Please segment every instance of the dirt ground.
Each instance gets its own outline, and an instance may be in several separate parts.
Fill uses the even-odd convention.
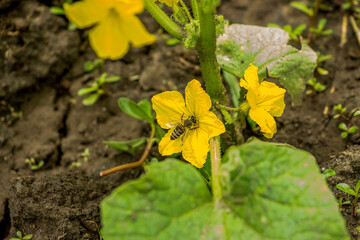
[[[15,236],[16,231],[34,235],[34,239],[99,239],[99,204],[111,191],[122,183],[140,176],[144,170],[140,168],[128,170],[101,178],[98,172],[117,165],[138,160],[142,152],[133,156],[104,147],[103,140],[129,140],[149,135],[149,128],[144,122],[132,118],[121,112],[117,105],[118,97],[127,97],[135,101],[146,99],[163,90],[178,90],[183,91],[188,81],[195,78],[201,80],[201,72],[196,54],[179,46],[170,47],[160,38],[151,46],[132,50],[120,61],[106,61],[102,69],[89,73],[84,72],[83,65],[85,61],[97,59],[87,41],[87,31],[72,31],[67,29],[68,24],[65,18],[51,14],[48,7],[55,5],[60,6],[62,1],[54,0],[0,0],[0,201],[0,239],[8,239]],[[290,97],[286,97],[286,107],[284,115],[277,119],[278,132],[272,141],[287,143],[310,152],[316,157],[320,169],[333,168],[338,175],[327,180],[337,199],[341,197],[353,201],[352,197],[342,193],[334,186],[342,181],[353,187],[360,178],[360,133],[355,134],[344,141],[340,136],[340,130],[336,127],[343,119],[333,119],[332,106],[341,103],[350,110],[360,106],[360,48],[350,26],[348,30],[348,41],[343,47],[339,47],[341,32],[342,13],[339,7],[339,1],[325,1],[331,9],[319,13],[328,20],[327,28],[333,29],[334,34],[314,40],[313,50],[334,56],[321,65],[330,71],[328,76],[315,76],[327,87],[326,91],[305,97],[303,104],[292,108]],[[270,23],[297,25],[308,22],[308,18],[299,11],[289,6],[289,0],[228,0],[222,2],[219,12],[232,22],[265,26]],[[77,94],[78,90],[89,84],[103,72],[107,72],[108,76],[118,75],[122,80],[108,85],[109,94],[90,107],[83,106]],[[360,225],[358,216],[353,217],[349,206],[344,206],[343,213],[352,239],[360,239],[360,233],[356,228]],[[140,16],[150,32],[156,33],[160,26],[145,12]],[[30,157],[44,161],[44,167],[33,172],[24,161]],[[87,147],[91,154],[89,162],[84,162],[80,155]],[[154,146],[150,156],[160,157]],[[70,169],[72,162],[80,162],[81,166]],[[360,126],[359,116],[353,123]]]

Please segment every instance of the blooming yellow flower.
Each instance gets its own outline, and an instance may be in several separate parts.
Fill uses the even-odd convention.
[[[113,60],[123,57],[128,51],[130,43],[134,47],[140,47],[151,44],[155,41],[155,36],[149,33],[148,32],[135,14],[141,13],[143,10],[143,4],[141,0],[83,0],[70,5],[66,4],[64,6],[65,13],[69,20],[79,28],[85,28],[95,26],[90,30],[89,37],[91,46],[100,58],[109,58]]]
[[[248,102],[250,106],[249,117],[254,121],[260,126],[261,132],[263,132],[265,137],[272,138],[276,131],[276,123],[273,117],[280,117],[285,109],[284,97],[286,90],[277,86],[276,84],[269,82],[263,81],[259,84],[259,79],[257,73],[258,68],[250,63],[250,64],[247,70],[245,70],[244,76],[245,80],[243,79],[240,80],[240,86],[246,88],[248,91],[246,97]]]
[[[211,107],[211,101],[209,96],[202,88],[198,80],[191,80],[188,84],[185,90],[185,102],[181,93],[174,91],[168,91],[155,95],[152,99],[153,109],[155,110],[158,124],[163,128],[169,130],[159,143],[159,152],[163,155],[170,155],[174,153],[182,152],[183,158],[200,169],[206,161],[207,154],[209,150],[209,139],[220,134],[225,132],[224,124],[219,120],[213,112],[209,111]]]
[[[164,3],[168,6],[171,7],[172,7],[173,4],[176,4],[180,1],[178,0],[158,0],[159,2]]]

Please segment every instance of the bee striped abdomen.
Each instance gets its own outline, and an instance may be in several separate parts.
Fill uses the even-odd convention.
[[[178,127],[177,125],[171,135],[170,139],[173,140],[174,140],[180,137],[185,131],[185,127],[180,125],[178,125]]]

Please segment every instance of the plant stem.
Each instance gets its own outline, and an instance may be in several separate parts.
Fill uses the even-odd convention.
[[[182,0],[179,1],[185,12],[190,22],[194,21],[193,20],[193,19],[187,7]]]
[[[220,69],[217,62],[216,53],[216,37],[215,22],[214,11],[205,12],[201,7],[198,10],[198,14],[200,22],[200,35],[197,44],[196,49],[198,53],[203,77],[205,81],[207,94],[208,93],[212,100],[221,104],[226,105],[228,101],[225,93],[225,89],[220,75]]]
[[[224,105],[219,104],[215,105],[215,107],[220,109],[224,109],[228,111],[233,111],[237,112],[241,111],[241,108],[239,107],[235,108],[226,106]]]
[[[353,212],[353,216],[356,216],[356,209],[358,198],[360,196],[356,195],[353,203],[353,207],[352,212]]]
[[[211,166],[211,170],[212,176],[211,180],[213,196],[214,202],[216,203],[220,201],[222,197],[220,181],[219,170],[221,162],[220,143],[220,138],[221,137],[217,136],[210,139],[210,148]]]
[[[192,12],[195,19],[195,20],[199,20],[198,12],[198,8],[197,1],[195,0],[190,0],[192,8]]]
[[[123,170],[133,168],[141,166],[147,157],[154,142],[153,139],[155,135],[155,126],[152,126],[152,130],[150,138],[149,138],[145,149],[140,159],[136,162],[120,165],[116,167],[100,172],[100,176],[104,176]]]
[[[312,31],[311,33],[310,29],[315,27],[317,15],[320,5],[322,1],[323,0],[316,0],[316,4],[314,9],[313,11],[313,15],[311,16],[309,28],[308,37],[307,36],[308,40],[309,45],[311,43],[311,39]]]
[[[177,39],[181,41],[185,38],[185,34],[183,32],[182,28],[179,26],[167,16],[165,12],[160,9],[153,0],[144,0],[144,4],[146,9],[162,27],[171,35]]]

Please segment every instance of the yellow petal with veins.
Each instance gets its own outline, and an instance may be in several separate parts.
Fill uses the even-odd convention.
[[[285,107],[284,97],[286,90],[277,86],[276,84],[270,82],[264,81],[260,84],[258,95],[257,106],[261,108],[262,108],[268,112],[273,116],[278,117],[282,115]]]
[[[204,129],[207,133],[209,136],[209,138],[220,135],[221,134],[225,132],[225,127],[222,121],[219,120],[213,112],[207,111],[209,112],[205,115],[201,115],[203,116],[199,119],[199,128]]]
[[[176,123],[180,122],[183,115],[187,113],[185,106],[185,102],[182,94],[176,91],[166,91],[152,97],[152,102],[153,108],[156,113],[157,123],[164,129],[168,129],[174,127]]]
[[[189,110],[190,113],[195,116],[199,119],[203,116],[201,115],[206,115],[211,107],[211,100],[209,96],[203,89],[201,86],[200,82],[194,79],[195,80],[190,81],[185,89],[185,92],[186,106]]]
[[[159,144],[159,151],[161,155],[165,156],[181,152],[182,148],[182,141],[181,137],[177,138],[178,139],[172,140],[170,138],[172,133],[174,129],[174,128],[170,130],[169,130],[161,140]]]
[[[113,9],[112,9],[102,21],[95,27],[90,31],[89,36],[90,43],[92,47],[97,54],[101,58],[109,58],[113,60],[121,58],[128,52],[129,46],[129,40],[124,31],[123,24],[126,24],[126,19],[121,18],[119,14]]]
[[[210,139],[207,133],[204,129],[200,128],[198,128],[194,130],[189,130],[185,139],[184,140],[184,144],[182,150],[183,150],[182,154],[184,159],[189,162],[193,165],[198,168],[202,168],[204,163],[206,162],[207,153],[209,152],[209,139]]]
[[[68,4],[64,4],[64,10],[67,18],[74,24],[79,28],[81,29],[89,27],[99,22],[106,17],[107,13],[107,6],[102,3],[101,1],[95,0],[86,0],[82,1],[76,2],[70,5]]]
[[[249,112],[249,115],[251,119],[257,123],[260,127],[262,133],[264,133],[264,136],[267,138],[272,138],[273,136],[276,132],[276,123],[274,119],[271,115],[271,114],[264,110],[265,109],[258,108],[254,108],[256,109],[251,108]]]

